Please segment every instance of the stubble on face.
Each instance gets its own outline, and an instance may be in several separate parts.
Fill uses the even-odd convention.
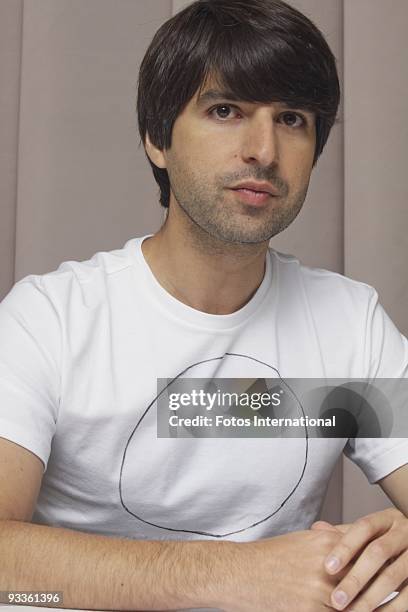
[[[210,241],[213,247],[218,242],[220,248],[224,245],[251,245],[264,243],[287,228],[294,220],[301,210],[307,194],[309,181],[296,192],[291,193],[288,184],[278,176],[276,168],[251,167],[251,171],[218,174],[208,177],[201,172],[195,172],[191,166],[187,167],[182,161],[172,155],[172,163],[167,167],[172,193],[178,205],[194,225],[195,240],[207,245]],[[234,195],[228,188],[246,180],[268,181],[278,189],[279,196],[271,198],[265,207],[253,207],[239,201],[239,196]]]

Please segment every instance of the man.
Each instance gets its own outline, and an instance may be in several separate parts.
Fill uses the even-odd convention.
[[[312,169],[324,147],[337,112],[339,92],[335,61],[321,34],[308,19],[280,0],[199,0],[160,27],[145,56],[140,71],[138,109],[141,136],[168,214],[162,229],[153,236],[133,239],[116,252],[96,254],[89,262],[65,262],[53,273],[25,278],[16,285],[0,306],[1,442],[0,550],[1,591],[63,591],[66,608],[153,610],[216,607],[230,612],[344,609],[374,610],[392,590],[401,592],[385,610],[408,608],[407,576],[408,446],[405,440],[322,438],[157,437],[158,380],[203,379],[241,379],[292,378],[398,378],[407,376],[407,343],[384,313],[372,288],[329,272],[304,268],[295,258],[268,249],[268,240],[288,226],[302,209]],[[315,523],[332,469],[343,450],[363,468],[371,482],[379,482],[398,508],[375,514],[352,526]]]

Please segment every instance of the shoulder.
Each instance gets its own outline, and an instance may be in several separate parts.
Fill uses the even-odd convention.
[[[123,248],[110,251],[101,251],[94,254],[90,259],[81,261],[71,260],[62,262],[56,270],[43,274],[31,274],[18,281],[2,302],[3,308],[13,309],[34,307],[41,304],[43,308],[58,310],[77,306],[91,308],[103,302],[109,284],[111,280],[131,272],[134,261],[133,247],[139,239],[132,239],[127,242]]]
[[[287,297],[297,301],[302,298],[315,308],[322,307],[333,312],[340,311],[343,316],[353,315],[362,310],[366,313],[370,306],[376,303],[378,299],[377,292],[373,287],[366,283],[352,279],[339,273],[325,269],[305,266],[293,255],[281,253],[271,248],[270,251],[274,269],[278,278],[279,290]]]

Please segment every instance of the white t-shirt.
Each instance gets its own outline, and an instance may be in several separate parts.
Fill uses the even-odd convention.
[[[307,528],[317,519],[333,467],[343,451],[362,468],[370,482],[375,482],[408,461],[408,441],[404,439],[273,438],[157,438],[156,426],[157,379],[173,380],[185,371],[194,378],[268,378],[272,369],[284,378],[408,378],[408,343],[378,304],[376,290],[335,273],[303,267],[294,257],[270,250],[267,256],[265,276],[254,296],[243,308],[227,316],[202,313],[176,300],[157,282],[141,252],[142,237],[129,240],[122,250],[98,253],[87,262],[64,262],[56,271],[43,275],[31,275],[18,282],[0,305],[0,435],[34,452],[46,467],[33,522],[116,536],[155,539],[228,539],[244,541]]]

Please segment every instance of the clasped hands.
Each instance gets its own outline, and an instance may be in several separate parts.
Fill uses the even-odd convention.
[[[371,612],[377,609],[383,612],[408,612],[408,519],[397,509],[391,508],[384,511],[374,513],[361,518],[349,525],[335,525],[322,521],[312,524],[312,530],[337,530],[342,532],[342,536],[325,560],[325,568],[328,574],[335,576],[349,564],[349,569],[331,593],[331,603],[334,609],[346,612]],[[400,593],[386,604],[379,606],[394,590]]]

